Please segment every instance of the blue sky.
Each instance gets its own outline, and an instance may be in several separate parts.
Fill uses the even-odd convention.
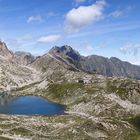
[[[31,52],[36,55],[40,55],[47,52],[51,48],[56,45],[59,46],[67,44],[71,46],[85,56],[93,54],[101,55],[107,57],[111,57],[113,56],[132,63],[140,65],[140,14],[140,1],[138,0],[84,0],[19,0],[0,0],[0,36],[1,40],[5,41],[10,49],[14,51],[27,51]]]

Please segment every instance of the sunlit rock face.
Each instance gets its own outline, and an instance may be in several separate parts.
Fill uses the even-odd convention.
[[[16,59],[16,56],[15,58],[14,53],[9,50],[4,42],[0,41],[0,92],[7,91],[14,89],[20,86],[34,82],[34,80],[39,79],[37,78],[41,76],[37,74],[38,72],[36,70],[26,66],[24,66],[32,61],[33,61],[33,56],[29,53],[25,53],[20,56],[20,57]],[[18,63],[17,61],[19,59]]]
[[[14,56],[12,52],[8,49],[5,43],[0,41],[0,56],[8,60],[12,60]]]
[[[35,59],[35,58],[32,54],[28,52],[24,52],[18,51],[19,52],[15,52],[14,56],[15,60],[18,64],[25,65],[31,64]]]

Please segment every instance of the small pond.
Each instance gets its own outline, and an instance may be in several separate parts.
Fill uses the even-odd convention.
[[[63,105],[57,104],[49,101],[43,98],[36,96],[21,96],[17,97],[7,96],[0,96],[0,114],[4,114],[19,115],[60,115],[64,114],[65,108],[65,106]]]

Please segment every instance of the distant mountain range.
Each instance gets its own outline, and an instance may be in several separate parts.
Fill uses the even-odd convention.
[[[115,57],[107,58],[101,56],[93,55],[85,57],[81,55],[76,51],[69,46],[65,46],[59,47],[56,46],[51,49],[48,54],[51,54],[52,56],[68,65],[72,68],[76,70],[83,71],[87,73],[97,73],[106,76],[114,76],[119,77],[121,76],[136,79],[140,79],[140,66],[132,65],[132,64],[121,60]]]
[[[51,64],[51,60],[53,57],[53,61],[55,61],[59,62],[59,67],[62,67],[71,70],[76,71],[80,71],[92,74],[93,73],[101,74],[102,75],[112,77],[110,76],[122,77],[120,76],[136,79],[140,79],[140,66],[133,65],[127,62],[121,60],[115,57],[107,58],[101,56],[93,55],[85,57],[81,55],[71,47],[66,45],[64,46],[59,47],[57,46],[53,47],[48,53],[43,55],[36,58],[30,53],[26,52],[17,52],[13,53],[13,52],[9,50],[4,42],[0,42],[0,56],[15,63],[22,65],[27,65],[43,71],[47,70],[48,66],[49,68]]]

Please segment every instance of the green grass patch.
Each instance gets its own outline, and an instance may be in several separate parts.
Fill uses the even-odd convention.
[[[118,87],[117,83],[118,85],[118,81],[114,80],[115,81],[107,81],[106,91],[109,93],[115,93],[121,97],[122,99],[126,99],[127,98],[128,88],[127,90],[126,85],[124,85],[123,81],[122,84],[120,80],[119,82],[120,82]]]
[[[60,84],[51,84],[48,89],[49,95],[54,98],[58,98],[56,99],[62,98],[68,95],[69,96],[73,96],[69,94],[73,92],[71,91],[74,91],[78,89],[78,88],[83,89],[84,89],[84,84],[80,83],[62,83]]]
[[[1,136],[0,135],[0,140],[12,140],[12,139]]]
[[[137,117],[131,118],[127,121],[132,124],[137,130],[140,134],[140,116],[135,116]]]
[[[31,136],[34,135],[32,132],[24,128],[20,127],[21,128],[16,128],[12,129],[12,131],[11,132],[17,135],[27,136]]]

